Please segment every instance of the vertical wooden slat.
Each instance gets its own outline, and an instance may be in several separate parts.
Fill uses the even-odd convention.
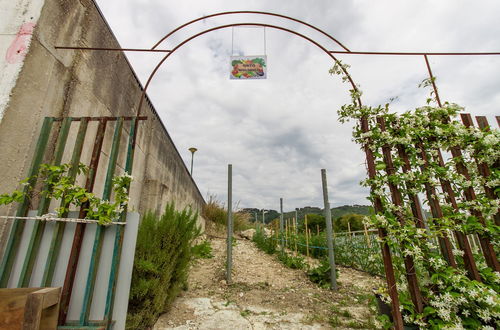
[[[78,223],[76,226],[71,250],[65,277],[63,288],[61,295],[61,304],[59,314],[58,324],[62,325],[65,323],[67,315],[77,268],[79,258],[85,230],[86,224],[82,223]],[[98,126],[90,164],[85,186],[86,191],[92,192],[94,187],[95,179],[100,159],[102,146],[105,134],[107,123],[107,118],[100,118]],[[79,218],[85,218],[87,213],[88,204],[84,204],[80,209]]]
[[[34,224],[27,250],[25,260],[23,264],[18,284],[18,287],[28,287],[30,282],[34,264],[38,255],[42,237],[46,223],[45,221],[36,221]],[[67,117],[63,119],[59,133],[56,149],[54,155],[53,165],[60,165],[66,144],[71,124],[71,118]],[[47,213],[50,205],[51,199],[46,196],[42,196],[38,208],[37,216],[41,216]],[[44,185],[44,190],[49,191],[50,187],[48,185]]]
[[[411,256],[404,256],[404,261],[409,292],[417,313],[422,313],[424,308],[422,296],[420,290],[417,276],[414,261]],[[386,144],[382,148],[384,162],[386,166],[385,170],[388,176],[396,174],[391,154],[391,147]],[[391,193],[392,201],[396,206],[403,206],[403,201],[401,193],[396,185],[389,180],[388,185]],[[378,117],[377,121],[382,132],[386,131],[385,121],[383,117]],[[399,211],[394,213],[403,227],[405,223],[404,215]]]
[[[461,250],[464,252],[463,258],[466,270],[470,278],[477,281],[481,281],[474,257],[471,250],[469,241],[462,231],[455,230],[454,233]],[[453,189],[450,182],[442,178],[439,178],[443,190],[446,194],[446,201],[451,204],[456,213],[460,212]],[[458,172],[470,179],[470,178],[462,162],[456,162]],[[438,149],[436,159],[440,167],[444,167],[443,155],[441,154],[441,150]],[[462,152],[457,148],[451,148],[451,153],[453,158],[462,157]]]
[[[425,181],[424,186],[425,190],[433,218],[443,218],[443,213],[441,207],[437,198],[437,194],[436,189],[432,185]],[[449,265],[455,268],[457,267],[456,261],[453,254],[452,250],[453,250],[451,243],[447,234],[443,234],[443,236],[438,238],[439,245],[441,253]],[[421,168],[422,172],[424,172],[428,169],[429,165],[429,160],[425,151],[422,143],[420,142],[416,144],[416,148],[420,150],[419,156],[424,162]]]
[[[56,264],[59,254],[64,231],[66,224],[65,222],[58,222],[55,224],[51,242],[42,279],[42,286],[47,287],[51,286]],[[89,118],[85,117],[81,119],[75,143],[71,160],[71,168],[68,174],[74,183],[80,162],[81,155],[88,126]],[[66,217],[68,213],[65,213],[61,216]]]
[[[389,247],[385,240],[387,234],[386,229],[378,228],[378,234],[382,241],[381,246],[385,272],[388,292],[391,299],[391,308],[395,329],[399,330],[403,328],[402,314],[399,308],[400,307],[399,296],[397,290],[397,284],[395,278],[391,255]],[[375,159],[372,151],[369,147],[369,143],[364,145],[364,149],[366,156],[369,178],[372,179],[376,176]],[[382,214],[384,213],[382,202],[379,197],[375,197],[373,203],[375,212]],[[369,132],[369,125],[367,116],[363,116],[360,120],[361,128],[362,132],[365,133]],[[374,188],[372,185],[371,189],[373,192]]]
[[[119,226],[116,230],[110,276],[109,277],[104,318],[107,322],[107,329],[111,329],[112,325],[112,317],[117,283],[118,271],[121,259],[121,253],[125,229],[125,226]],[[125,173],[130,174],[132,173],[134,154],[133,144],[137,121],[132,120],[129,135],[125,168]],[[121,215],[121,221],[126,222],[127,207]],[[130,187],[128,185],[127,190],[129,191]]]
[[[479,163],[476,158],[476,163],[480,174],[485,178],[490,177],[491,173],[490,169],[487,165],[483,163]],[[476,116],[476,120],[480,129],[486,131],[490,130],[489,124],[485,116]],[[495,200],[497,197],[492,187],[486,186],[488,185],[483,185],[484,190],[487,197],[492,200]],[[471,115],[469,114],[461,114],[462,121],[466,127],[474,126]],[[500,211],[494,215],[495,223],[498,226],[500,226]],[[497,162],[493,167],[500,167],[500,164]]]
[[[104,235],[106,227],[104,226],[98,225],[96,231],[87,280],[82,309],[80,315],[80,325],[88,325],[94,290],[96,277],[101,254]],[[113,185],[112,181],[114,176],[120,143],[123,123],[123,118],[119,118],[115,125],[115,130],[109,159],[103,195],[103,200],[109,200],[111,196]]]
[[[0,266],[0,287],[4,288],[7,286],[10,276],[13,264],[17,254],[23,230],[24,230],[25,220],[15,220],[10,233],[9,239],[7,243],[1,265]],[[51,130],[54,120],[52,117],[46,117],[43,122],[39,138],[35,150],[34,156],[28,175],[30,179],[27,186],[23,190],[25,194],[29,194],[30,187],[33,187],[37,179],[32,177],[37,174],[45,153]],[[25,196],[17,209],[16,216],[26,216],[30,205],[29,196]]]
[[[496,255],[492,245],[488,237],[482,235],[478,235],[480,243],[487,265],[496,271],[500,271],[500,266]],[[457,163],[457,171],[467,179],[465,180],[470,180],[470,176],[462,160]],[[464,193],[467,201],[474,201],[476,197],[475,193],[472,187],[466,188]],[[481,212],[472,208],[471,214],[477,218],[480,223],[484,226],[486,225],[485,220]],[[452,153],[453,157],[457,158],[462,159],[461,151],[457,148],[453,148]],[[478,164],[479,171],[482,174],[488,175],[489,169],[487,169],[487,166],[480,166],[483,164]],[[472,119],[466,116],[462,116],[462,120],[465,119],[467,124],[464,123],[464,125],[471,124],[467,126],[473,126]],[[480,120],[482,126],[484,123],[485,125],[484,120]],[[496,198],[493,193],[493,199],[497,199]],[[486,125],[482,128],[486,128]],[[470,122],[467,120],[470,119]]]

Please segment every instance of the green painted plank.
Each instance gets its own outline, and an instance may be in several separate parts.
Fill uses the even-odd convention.
[[[31,235],[28,247],[18,283],[18,287],[28,287],[30,282],[33,269],[38,253],[46,223],[45,221],[35,221]],[[53,165],[60,165],[66,144],[71,124],[71,118],[64,118],[62,122],[57,142],[56,151],[55,149]],[[40,200],[37,216],[41,216],[47,213],[50,205],[51,199],[43,195]],[[44,190],[49,190],[48,185],[44,185]]]
[[[112,318],[118,273],[120,263],[124,232],[125,230],[125,226],[118,226],[116,229],[111,269],[108,286],[104,316],[104,320],[108,320],[106,329],[112,329]],[[134,153],[134,138],[136,126],[136,121],[132,119],[129,135],[125,172],[131,174],[133,165]],[[120,218],[122,223],[126,221],[127,208],[125,208]],[[126,188],[130,190],[130,187]]]
[[[59,255],[62,239],[66,224],[65,222],[57,222],[54,227],[53,234],[45,267],[41,286],[46,287],[52,286],[52,281],[55,270],[55,268]],[[84,142],[88,126],[89,118],[85,117],[81,119],[74,147],[71,162],[71,168],[69,174],[74,183],[77,174]],[[66,213],[61,216],[66,217]]]
[[[87,325],[89,321],[90,310],[92,304],[93,294],[98,267],[100,259],[104,235],[106,226],[99,226],[98,224],[96,230],[90,265],[87,280],[83,303],[80,318],[80,325]],[[107,171],[103,195],[103,200],[110,200],[112,189],[112,181],[114,176],[120,143],[123,124],[123,118],[119,118],[116,123]]]
[[[7,243],[2,261],[0,265],[0,287],[3,288],[7,287],[15,258],[16,258],[23,230],[24,230],[25,220],[15,220],[10,233],[9,239]],[[32,177],[38,173],[39,168],[44,156],[54,119],[53,117],[46,117],[43,122],[39,138],[36,145],[33,160],[28,175],[31,179],[29,180],[28,185],[24,187],[24,192],[28,195],[30,187],[33,187],[37,179]],[[20,204],[17,210],[16,216],[22,217],[27,215],[29,206],[29,196],[26,196]]]

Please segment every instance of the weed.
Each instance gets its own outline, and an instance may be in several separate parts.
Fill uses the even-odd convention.
[[[330,317],[329,316],[328,322],[331,326],[335,328],[340,326],[342,323],[338,317],[339,316],[334,315]]]
[[[251,315],[252,313],[250,310],[246,309],[242,311],[241,310],[240,314],[243,318],[244,317]]]
[[[347,327],[355,329],[368,329],[373,327],[368,323],[363,322],[358,320],[350,320],[346,325]]]
[[[213,258],[214,256],[212,253],[212,247],[210,241],[207,240],[203,241],[203,242],[192,247],[192,254],[193,254],[195,258],[200,258],[204,259]]]
[[[308,276],[311,281],[318,284],[319,285],[324,288],[329,287],[330,283],[330,267],[328,259],[324,258],[321,260],[321,264],[318,267],[310,269],[307,273]],[[336,270],[337,279],[338,277],[338,270]]]
[[[278,259],[286,266],[293,269],[301,269],[305,268],[306,265],[304,261],[304,258],[300,256],[294,256],[283,252],[278,255]]]

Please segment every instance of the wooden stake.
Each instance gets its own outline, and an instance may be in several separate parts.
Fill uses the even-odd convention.
[[[306,245],[306,256],[309,257],[309,239],[308,234],[309,236],[308,224],[307,219],[307,215],[305,215],[305,229]]]
[[[293,222],[294,230],[294,234],[295,232],[294,239],[295,251],[296,255],[298,253],[297,240],[298,236],[297,238],[297,225],[296,218],[294,218],[294,224]]]
[[[366,224],[364,224],[364,231],[367,244],[368,247],[371,248],[371,242],[369,236],[368,237],[368,232]]]

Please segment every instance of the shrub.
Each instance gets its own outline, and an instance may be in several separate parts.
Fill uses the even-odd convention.
[[[219,201],[213,196],[209,196],[208,202],[206,204],[203,208],[202,214],[205,219],[214,223],[219,227],[226,227],[227,223],[227,209],[223,207],[223,203]],[[250,221],[251,216],[247,213],[242,211],[233,211],[233,231],[241,231],[252,228],[254,227]]]
[[[200,229],[196,226],[197,215],[189,209],[181,212],[176,211],[173,204],[169,204],[166,208],[164,213],[159,217],[155,216],[152,212],[148,212],[142,220],[139,228],[130,295],[127,323],[127,329],[145,329],[153,326],[160,314],[165,312],[182,288],[187,286],[187,278],[190,262],[193,257],[192,243],[200,234]]]
[[[294,269],[301,269],[306,268],[306,263],[304,262],[304,258],[300,256],[295,256],[288,254],[286,252],[278,254],[278,258],[283,264],[289,268]]]
[[[258,230],[257,230],[253,236],[252,241],[255,242],[256,246],[268,254],[273,254],[276,252],[277,248],[277,241],[271,237],[267,238],[264,233],[264,231]]]
[[[323,258],[322,260],[321,258],[321,263],[318,267],[310,269],[307,274],[309,278],[312,282],[316,283],[322,287],[326,287],[325,288],[330,286],[330,267],[328,258]],[[336,277],[338,280],[338,269],[336,269]]]

